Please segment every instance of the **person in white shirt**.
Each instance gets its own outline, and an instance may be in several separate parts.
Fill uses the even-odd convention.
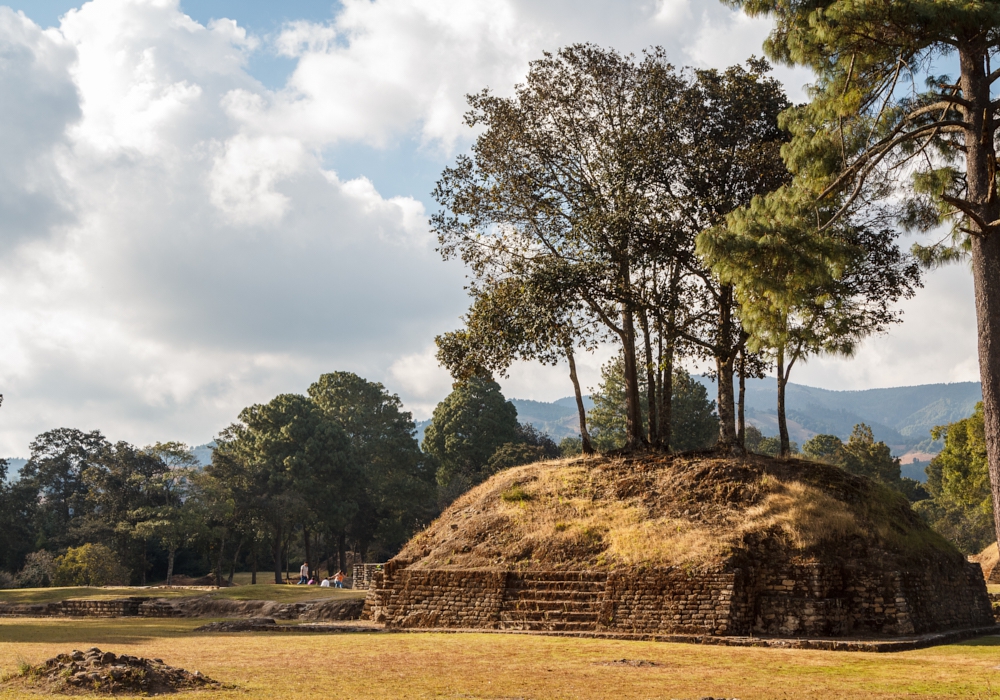
[[[308,562],[304,562],[300,568],[300,579],[298,584],[306,584],[309,579],[309,567]]]
[[[329,578],[325,578],[320,582],[320,587],[330,587],[331,585],[330,580]]]

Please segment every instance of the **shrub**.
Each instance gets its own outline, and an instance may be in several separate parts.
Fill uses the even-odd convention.
[[[90,586],[123,585],[128,582],[128,572],[119,562],[114,552],[104,545],[87,543],[79,547],[67,549],[67,553],[55,560],[56,568],[54,584],[58,586]]]
[[[51,586],[54,578],[56,567],[54,555],[47,551],[41,550],[27,555],[24,566],[16,577],[16,586],[22,588],[35,588]]]
[[[509,503],[518,503],[532,500],[532,496],[519,483],[515,483],[501,494],[502,500]]]
[[[16,581],[15,576],[5,571],[0,571],[0,589],[8,589],[16,587]]]

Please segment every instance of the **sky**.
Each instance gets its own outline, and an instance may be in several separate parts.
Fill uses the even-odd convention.
[[[101,429],[111,440],[207,442],[244,408],[285,392],[303,392],[323,371],[348,370],[387,385],[420,420],[450,391],[450,379],[434,360],[433,336],[456,327],[467,303],[462,265],[441,260],[426,221],[436,208],[430,193],[440,172],[470,146],[473,135],[462,123],[466,95],[486,87],[507,95],[542,52],[585,40],[630,53],[661,44],[676,64],[722,68],[760,53],[769,23],[747,18],[712,0],[348,0],[343,2],[236,0],[20,0],[0,7],[0,272],[0,455],[26,456],[32,437],[54,427]],[[820,358],[796,369],[791,381],[835,390],[977,380],[974,315],[969,270],[961,265],[934,271],[917,297],[904,305],[906,322],[866,344],[852,360]],[[566,368],[523,364],[500,383],[508,397],[550,401],[571,394]],[[781,67],[775,71],[793,100],[802,101],[809,73]],[[594,387],[607,352],[578,358],[583,386]]]

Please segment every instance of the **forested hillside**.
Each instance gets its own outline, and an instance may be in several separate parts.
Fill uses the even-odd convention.
[[[917,449],[936,453],[941,447],[932,443],[929,433],[932,427],[960,420],[971,414],[981,397],[980,385],[976,381],[852,391],[835,391],[788,383],[787,398],[791,438],[800,444],[816,433],[834,434],[846,441],[855,425],[862,422],[871,426],[876,438],[889,444],[898,456]],[[571,396],[551,403],[512,398],[521,423],[530,423],[558,440],[578,433],[575,403]],[[748,380],[746,401],[748,421],[757,426],[766,435],[777,435],[776,398],[775,379]],[[710,394],[714,393],[711,380],[698,376],[698,380],[710,386]],[[593,405],[587,396],[588,409]]]

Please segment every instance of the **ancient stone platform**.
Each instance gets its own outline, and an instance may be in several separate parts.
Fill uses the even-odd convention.
[[[850,566],[834,567],[817,564],[748,570],[660,568],[644,567],[609,572],[591,571],[510,572],[400,569],[377,576],[366,600],[363,618],[398,628],[473,628],[559,632],[613,632],[668,635],[685,634],[724,636],[768,635],[788,637],[898,637],[954,630],[990,628],[995,622],[979,565],[972,564],[956,571],[872,571]]]

